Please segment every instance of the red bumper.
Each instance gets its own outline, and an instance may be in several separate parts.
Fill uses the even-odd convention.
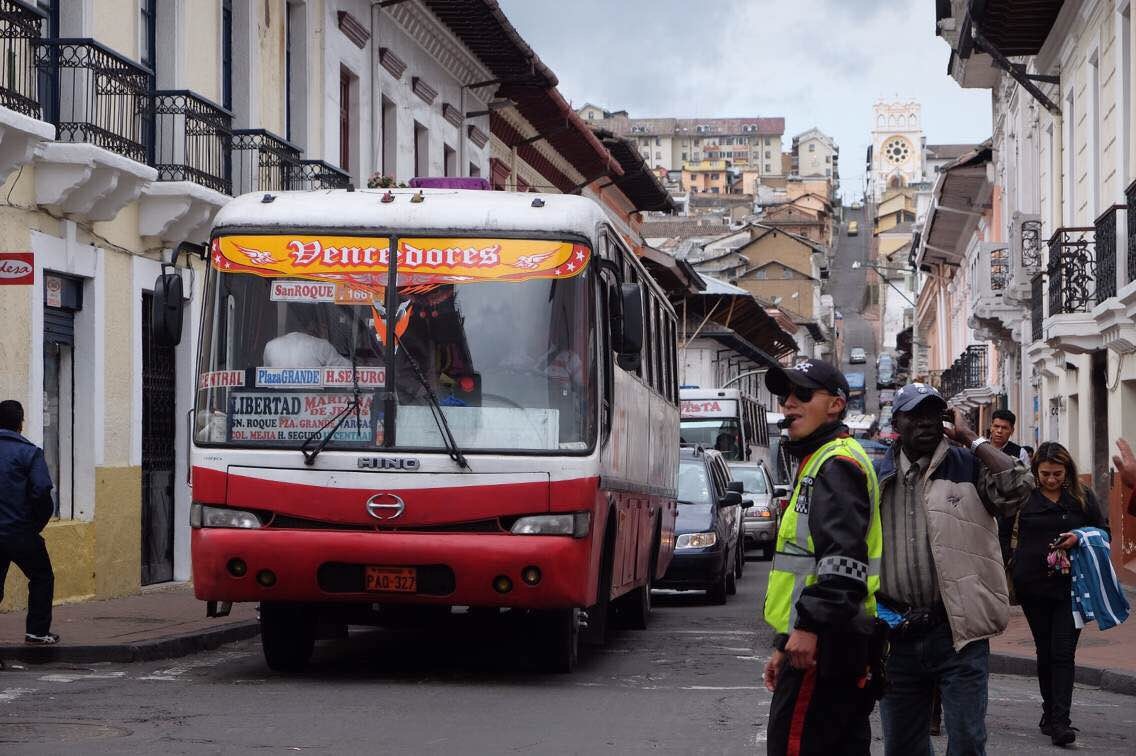
[[[436,604],[538,608],[584,607],[594,602],[596,578],[590,575],[590,538],[478,534],[364,533],[219,529],[194,529],[191,538],[195,595],[202,600],[245,602],[271,601]],[[419,574],[452,575],[452,582],[435,581],[434,585],[448,585],[445,593],[417,594],[367,592],[349,578],[331,581],[328,574],[349,575],[367,565],[419,567]],[[538,566],[542,578],[535,587],[523,583],[520,572],[527,566]],[[505,575],[514,583],[511,591],[502,594],[493,589],[494,578]],[[231,576],[228,566],[231,559],[241,559],[248,566],[242,577]],[[270,588],[258,584],[257,574],[269,569],[277,578]]]

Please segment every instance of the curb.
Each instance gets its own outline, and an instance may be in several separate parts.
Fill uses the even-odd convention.
[[[29,664],[114,662],[119,663],[141,662],[180,657],[207,650],[213,650],[225,644],[256,637],[259,633],[259,623],[254,620],[225,624],[214,629],[124,644],[80,645],[30,646],[0,646],[0,659],[7,661],[21,661]]]
[[[1136,696],[1136,673],[1079,665],[1075,666],[1075,682],[1085,685],[1099,688],[1104,691],[1123,695]],[[989,659],[989,673],[1034,677],[1036,673],[1036,660],[1032,657],[1020,656],[991,652]]]

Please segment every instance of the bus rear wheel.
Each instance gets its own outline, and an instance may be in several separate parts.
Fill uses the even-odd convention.
[[[314,613],[298,606],[263,603],[260,607],[260,620],[262,648],[267,665],[274,671],[283,672],[300,672],[305,668],[313,653],[316,633],[316,619]]]

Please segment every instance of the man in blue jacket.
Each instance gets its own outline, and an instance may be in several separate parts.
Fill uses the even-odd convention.
[[[38,645],[57,644],[59,636],[50,632],[54,589],[54,576],[49,556],[41,532],[55,511],[51,496],[52,484],[42,450],[21,435],[24,417],[23,407],[15,400],[0,401],[0,601],[3,597],[3,587],[9,566],[13,561],[29,580],[29,592],[25,642]]]

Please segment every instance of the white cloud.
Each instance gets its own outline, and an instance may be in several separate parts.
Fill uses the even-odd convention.
[[[626,109],[634,116],[785,116],[787,150],[791,136],[815,125],[835,138],[841,149],[841,177],[846,197],[860,193],[873,104],[877,98],[915,98],[922,103],[925,134],[930,143],[981,141],[990,135],[990,98],[987,90],[963,90],[946,73],[948,46],[934,34],[934,1],[926,0],[706,0],[700,3],[676,0],[499,0],[504,11],[536,53],[559,76],[561,93],[578,105],[586,101],[614,109]]]

